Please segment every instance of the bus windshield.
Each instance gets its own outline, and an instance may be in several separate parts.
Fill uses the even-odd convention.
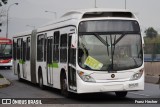
[[[10,44],[0,44],[0,59],[5,59],[12,58],[12,45]]]
[[[79,33],[78,54],[78,61],[80,66],[84,69],[91,70],[112,71],[125,70],[139,67],[142,65],[143,61],[143,55],[141,37],[139,28],[138,24],[134,26],[135,22],[131,21],[127,21],[128,24],[122,23],[119,20],[117,24],[113,21],[114,25],[110,24],[108,25],[111,25],[111,28],[107,28],[101,27],[103,29],[98,28],[98,29],[94,26],[100,26],[100,23],[102,24],[107,23],[111,23],[107,21],[103,21],[104,23],[101,22],[99,23],[95,21],[93,21],[94,25],[90,22],[93,22],[91,21],[88,22],[90,23],[85,22],[86,25],[88,23],[88,27],[85,26],[87,30],[86,29],[80,27],[85,27],[80,25],[79,28]],[[128,26],[127,29],[123,29],[127,26],[126,25]],[[121,26],[123,28],[117,27],[121,25]],[[108,26],[106,25],[101,25],[104,26]],[[91,28],[87,28],[90,27],[93,27]],[[124,22],[126,21],[121,21]]]

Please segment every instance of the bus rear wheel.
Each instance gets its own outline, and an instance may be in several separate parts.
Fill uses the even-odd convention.
[[[44,90],[43,79],[42,75],[39,75],[39,87],[43,90]]]
[[[127,91],[123,91],[121,92],[115,92],[115,93],[117,97],[122,97],[120,98],[125,97],[126,97],[126,96],[128,92]]]
[[[18,80],[21,81],[22,81],[20,74],[20,68],[18,64]]]

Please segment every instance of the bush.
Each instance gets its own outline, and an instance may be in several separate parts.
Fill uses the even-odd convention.
[[[4,78],[3,77],[0,73],[0,78]]]

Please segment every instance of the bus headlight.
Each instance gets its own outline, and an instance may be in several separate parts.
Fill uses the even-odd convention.
[[[87,74],[81,71],[78,71],[78,73],[81,79],[86,82],[96,82],[94,78]]]
[[[143,74],[143,69],[142,69],[136,73],[132,76],[130,80],[136,80],[140,79]]]

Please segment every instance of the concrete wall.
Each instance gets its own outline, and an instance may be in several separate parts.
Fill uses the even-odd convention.
[[[145,62],[145,82],[150,83],[156,84],[160,84],[160,62]]]
[[[145,62],[145,74],[148,75],[153,76],[157,76],[157,78],[160,74],[160,62]]]

